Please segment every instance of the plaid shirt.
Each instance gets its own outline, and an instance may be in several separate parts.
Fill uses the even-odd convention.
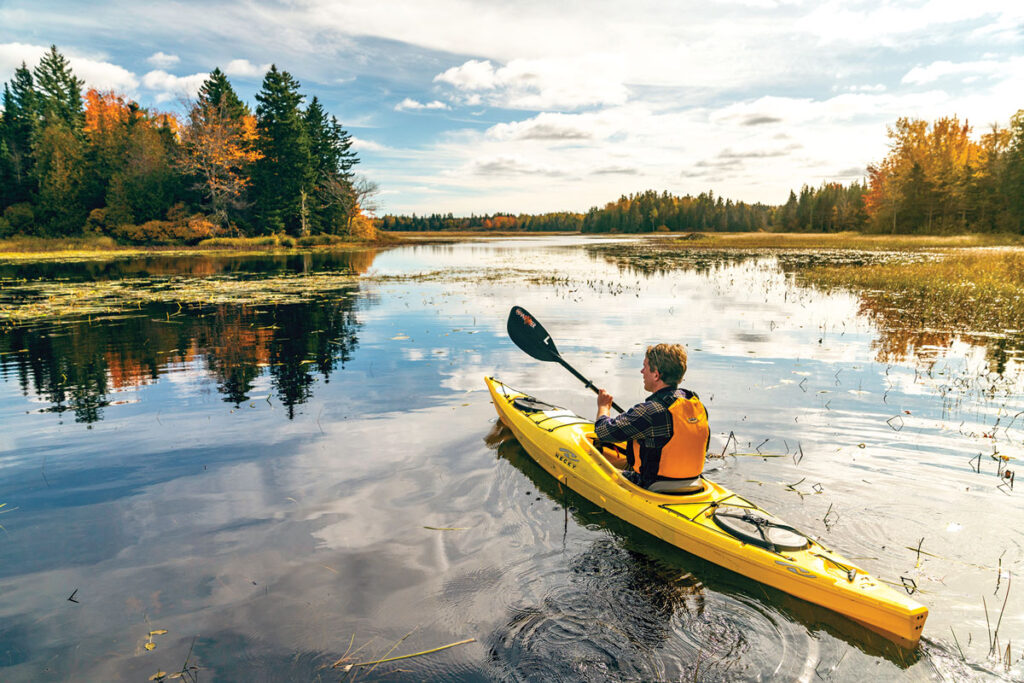
[[[678,397],[690,398],[693,394],[689,390],[673,387],[665,387],[647,397],[643,403],[639,403],[626,412],[614,418],[603,416],[595,421],[595,434],[600,441],[607,442],[636,441],[640,448],[642,486],[648,486],[658,479],[657,473],[660,462],[661,450],[671,438],[673,433],[672,416],[667,407]],[[628,456],[630,470],[634,459],[631,452]]]

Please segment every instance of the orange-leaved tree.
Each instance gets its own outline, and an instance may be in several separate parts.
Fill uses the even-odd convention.
[[[250,183],[250,165],[262,156],[256,148],[257,133],[255,116],[247,114],[234,117],[223,100],[219,102],[199,101],[191,106],[187,120],[180,130],[181,150],[178,160],[179,166],[184,173],[195,178],[195,188],[201,190],[209,201],[211,210],[216,220],[225,226],[229,224],[228,208],[243,208],[246,204],[245,192]]]

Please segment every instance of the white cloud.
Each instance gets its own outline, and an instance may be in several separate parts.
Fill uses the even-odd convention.
[[[24,62],[30,70],[35,66],[46,51],[47,47],[20,43],[5,43],[0,45],[0,75],[4,80],[8,80],[10,75]]]
[[[888,3],[857,6],[840,0],[831,0],[820,4],[798,21],[797,28],[809,35],[818,35],[819,44],[863,44],[907,48],[917,44],[932,45],[946,42],[951,33],[960,33],[964,24],[980,23],[984,26],[1003,26],[1009,21],[1019,22],[1024,14],[1019,6],[999,0],[980,0],[969,2],[957,0],[927,0],[923,3]]]
[[[113,90],[120,93],[130,94],[138,87],[139,82],[135,74],[117,65],[109,63],[80,58],[69,58],[71,66],[75,73],[86,82],[86,86],[102,90]]]
[[[627,100],[628,90],[623,81],[622,64],[616,59],[598,55],[567,58],[545,59],[513,59],[506,65],[495,68],[490,61],[470,60],[457,67],[452,67],[434,77],[434,82],[450,85],[462,95],[466,104],[475,106],[484,100],[498,107],[535,110],[554,109],[574,109],[596,105],[621,104]]]
[[[146,61],[150,64],[158,68],[164,69],[172,66],[180,62],[180,58],[177,55],[169,54],[159,51],[148,57]]]
[[[130,94],[139,84],[135,75],[122,67],[106,61],[79,56],[72,52],[60,50],[66,56],[75,75],[84,80],[86,89],[93,88],[100,90],[114,90],[120,93]],[[24,62],[31,71],[43,56],[50,47],[19,43],[0,44],[0,75],[5,80]]]
[[[452,67],[434,78],[434,82],[445,82],[463,90],[489,90],[495,88],[497,78],[495,70],[490,61],[470,60],[458,67]]]
[[[381,152],[388,151],[389,147],[373,141],[360,138],[353,136],[351,139],[351,149],[358,152],[363,151]]]
[[[622,122],[607,113],[595,113],[573,114],[543,112],[537,116],[524,120],[497,124],[486,131],[487,138],[502,141],[531,140],[543,140],[568,142],[604,138],[622,130],[621,126]]]
[[[245,59],[234,59],[228,63],[224,69],[224,73],[230,76],[258,78],[262,78],[270,68],[271,64],[256,65]]]
[[[191,98],[196,96],[202,84],[208,77],[208,73],[198,73],[186,76],[177,76],[162,70],[155,70],[147,73],[143,76],[142,85],[146,88],[155,92],[155,98],[158,103],[165,102],[182,97],[187,97]]]
[[[402,210],[415,186],[432,185],[438,193],[433,200],[421,192],[423,205],[405,205],[418,212],[433,208],[465,213],[493,211],[497,205],[515,211],[586,210],[628,192],[652,189],[692,195],[711,189],[720,195],[750,202],[783,203],[790,190],[808,184],[862,179],[866,165],[882,160],[887,152],[886,126],[902,115],[931,119],[950,114],[946,92],[932,90],[919,93],[846,93],[822,99],[793,97],[760,97],[714,107],[666,108],[635,102],[591,112],[545,113],[495,125],[483,131],[465,130],[420,149],[420,156],[376,170],[376,177],[384,186],[406,190],[405,194],[389,199],[388,210]],[[977,112],[992,111],[994,103],[982,97],[958,113],[983,122]]]
[[[448,105],[438,100],[435,100],[428,103],[422,103],[411,98],[406,98],[393,107],[396,111],[415,110],[446,110],[450,108]]]
[[[915,67],[903,76],[900,82],[918,85],[931,83],[947,77],[960,77],[964,80],[981,76],[994,76],[1011,72],[1019,72],[1024,66],[1024,58],[1011,59],[1008,63],[989,59],[977,61],[955,63],[947,60],[936,61],[925,67]]]
[[[479,159],[472,162],[469,173],[473,175],[486,176],[504,176],[527,175],[534,177],[542,176],[547,177],[559,177],[567,174],[557,166],[546,166],[538,165],[517,157],[499,157]]]
[[[850,86],[849,90],[853,92],[885,92],[888,88],[883,84],[880,83],[872,85],[858,85]]]

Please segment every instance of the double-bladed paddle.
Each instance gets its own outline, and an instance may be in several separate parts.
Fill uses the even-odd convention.
[[[510,311],[507,323],[507,330],[510,337],[517,346],[533,358],[547,362],[558,362],[595,393],[599,393],[599,389],[588,379],[581,374],[566,361],[560,355],[551,337],[542,325],[533,316],[520,306],[513,306]],[[611,406],[618,411],[624,412],[614,401]]]

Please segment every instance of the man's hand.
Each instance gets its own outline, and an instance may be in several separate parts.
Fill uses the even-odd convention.
[[[604,389],[599,389],[597,400],[597,417],[599,418],[603,416],[610,416],[610,411],[613,401],[613,396]]]

